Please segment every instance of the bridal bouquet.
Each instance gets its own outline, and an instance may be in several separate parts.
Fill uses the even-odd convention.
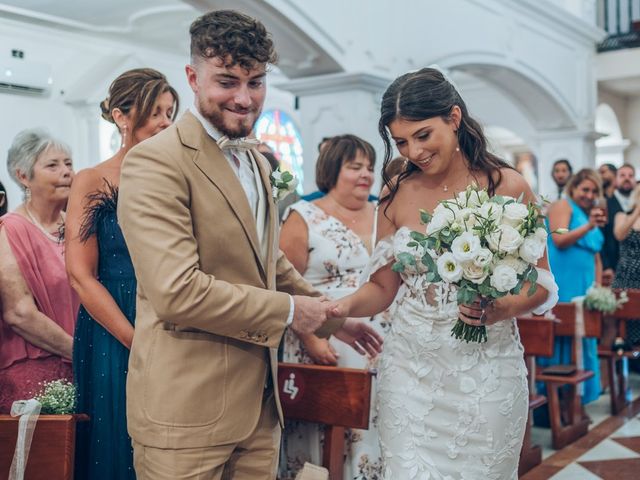
[[[411,231],[408,247],[415,250],[416,254],[405,252],[398,254],[393,270],[400,273],[410,266],[414,268],[420,261],[425,280],[429,282],[446,282],[457,287],[457,304],[470,304],[477,300],[489,302],[507,295],[520,293],[525,283],[529,281],[528,295],[533,295],[536,290],[537,271],[535,265],[543,255],[546,247],[547,233],[539,206],[532,203],[524,204],[521,197],[517,199],[505,196],[489,196],[486,190],[472,185],[452,199],[441,201],[432,214],[421,210],[421,222],[426,225],[426,232]],[[471,326],[459,319],[451,331],[454,338],[483,343],[487,340],[486,326]]]

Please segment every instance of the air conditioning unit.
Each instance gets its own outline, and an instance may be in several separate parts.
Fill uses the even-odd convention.
[[[51,74],[51,67],[46,64],[19,59],[11,58],[0,59],[0,93],[9,93],[45,96],[50,93],[53,82]]]

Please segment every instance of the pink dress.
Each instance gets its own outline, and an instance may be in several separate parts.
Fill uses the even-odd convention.
[[[39,229],[26,219],[18,214],[11,213],[0,217],[0,229],[4,229],[11,249],[19,268],[39,310],[66,331],[69,335],[73,335],[74,327],[80,301],[68,282],[63,255],[63,244],[47,238]],[[72,380],[71,362],[30,344],[3,321],[0,311],[0,413],[9,413],[13,401],[31,398],[40,388],[39,383],[62,378]]]

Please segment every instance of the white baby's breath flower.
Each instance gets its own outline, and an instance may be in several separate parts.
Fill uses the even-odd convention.
[[[493,253],[488,249],[483,247],[479,249],[473,261],[476,266],[480,267],[484,267],[490,264],[493,258]]]
[[[469,261],[462,264],[463,273],[463,277],[472,282],[477,284],[481,284],[486,278],[488,273],[484,267],[476,265],[474,261]]]
[[[522,243],[523,239],[519,232],[516,229],[509,225],[504,224],[498,226],[498,228],[492,233],[487,236],[487,240],[491,249],[495,252],[510,254],[516,252]]]
[[[517,257],[512,255],[509,255],[499,260],[496,264],[496,268],[501,265],[509,267],[516,271],[517,274],[520,275],[524,273],[528,266],[527,262],[524,261]]]
[[[456,282],[462,278],[462,268],[451,252],[445,252],[438,258],[436,263],[439,276],[446,282],[451,283]]]
[[[527,217],[529,212],[527,206],[518,202],[514,202],[504,205],[502,218],[502,222],[510,225],[516,228],[521,225],[522,221]]]
[[[500,292],[508,292],[517,285],[518,281],[517,274],[515,270],[509,266],[504,264],[499,264],[494,270],[491,276],[490,281],[491,286]]]
[[[451,245],[451,251],[458,262],[466,262],[474,259],[481,247],[480,240],[477,236],[470,232],[463,232],[461,235],[454,239]]]
[[[544,254],[546,243],[540,239],[535,234],[527,237],[524,240],[518,251],[520,256],[523,260],[532,264],[536,264],[537,262]]]

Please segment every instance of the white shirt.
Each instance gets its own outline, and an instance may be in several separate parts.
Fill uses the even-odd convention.
[[[236,174],[244,190],[254,218],[257,216],[258,194],[256,183],[255,173],[252,167],[252,163],[247,152],[240,152],[233,149],[224,149],[222,152]],[[205,130],[212,139],[216,141],[224,135],[219,131],[206,119],[201,114],[195,106],[191,106],[190,111],[200,122]],[[287,325],[291,324],[293,320],[294,310],[294,304],[293,297],[289,295],[290,299],[290,310],[287,319]],[[234,158],[234,155],[239,161],[239,165]]]

